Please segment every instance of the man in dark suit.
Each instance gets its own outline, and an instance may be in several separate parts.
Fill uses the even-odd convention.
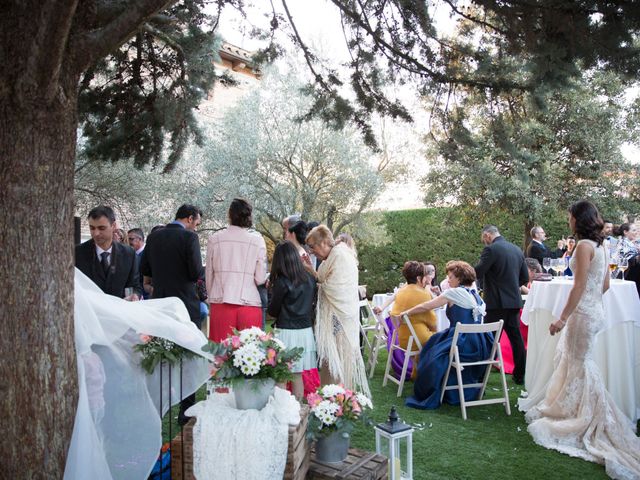
[[[480,262],[475,266],[477,278],[483,281],[484,293],[484,300],[487,306],[486,323],[504,320],[504,328],[512,346],[514,361],[513,381],[521,386],[524,382],[526,355],[524,344],[519,327],[519,312],[523,305],[520,287],[528,282],[528,273],[523,252],[515,245],[507,241],[501,236],[497,227],[491,225],[484,227],[482,234],[482,241],[486,245],[481,254]]]
[[[527,249],[527,257],[534,258],[539,262],[542,267],[543,263],[543,258],[556,258],[556,253],[551,251],[543,242],[546,238],[546,234],[543,228],[539,226],[535,226],[530,230],[531,242]]]
[[[191,320],[200,328],[201,323],[200,308],[200,302],[197,293],[196,284],[201,275],[203,270],[199,240],[195,230],[201,222],[201,210],[195,206],[185,204],[178,209],[174,221],[149,235],[141,259],[140,268],[144,276],[145,284],[152,283],[151,298],[179,297],[186,307]],[[184,399],[181,403],[179,418],[179,423],[184,424],[188,419],[184,414],[185,410],[195,403],[195,394]]]
[[[139,267],[141,259],[145,246],[145,240],[144,231],[140,228],[132,228],[127,233],[127,237],[129,245],[135,250],[137,262]],[[150,295],[143,289],[142,294],[144,299],[150,298]],[[143,276],[140,270],[140,283],[143,287]]]
[[[133,293],[125,298],[128,300],[137,300],[142,292],[135,252],[132,248],[112,240],[116,221],[114,211],[109,206],[97,206],[89,212],[88,221],[92,238],[75,247],[75,266],[86,275],[104,292],[121,298],[125,297],[125,288],[133,288]]]

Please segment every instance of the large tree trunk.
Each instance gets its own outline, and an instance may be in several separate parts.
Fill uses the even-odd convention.
[[[1,478],[62,479],[74,421],[78,387],[74,343],[73,309],[73,164],[75,153],[77,117],[76,94],[77,77],[63,81],[54,100],[47,103],[36,97],[18,102],[14,96],[0,96],[0,290],[2,297],[0,304],[0,421],[2,436],[0,443]]]

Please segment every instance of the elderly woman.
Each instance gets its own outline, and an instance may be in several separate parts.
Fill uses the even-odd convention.
[[[229,224],[227,228],[216,232],[208,238],[206,261],[206,283],[208,291],[208,299],[211,306],[210,315],[210,339],[219,342],[232,333],[233,329],[242,330],[254,326],[262,328],[262,302],[257,286],[265,283],[267,262],[265,241],[259,233],[252,229],[252,206],[244,199],[237,198],[232,201],[228,212]]]
[[[451,324],[450,328],[434,334],[423,348],[420,354],[417,377],[414,387],[414,395],[406,399],[406,405],[414,408],[425,409],[439,408],[443,379],[447,372],[450,351],[456,323],[480,323],[487,307],[472,286],[476,278],[474,267],[465,262],[459,261],[447,262],[446,269],[450,287],[434,299],[411,308],[401,313],[409,315],[429,311],[447,304],[447,315]],[[491,334],[466,335],[458,339],[460,360],[466,362],[488,358],[494,340]],[[464,384],[481,382],[485,371],[484,365],[474,367],[465,367],[462,375]],[[444,396],[444,401],[455,405],[459,404],[458,390],[447,390]],[[465,389],[465,400],[477,399],[478,389]],[[456,384],[455,375],[450,375],[447,384]]]
[[[425,273],[426,269],[422,263],[415,261],[409,261],[404,264],[402,272],[407,284],[399,289],[396,295],[390,315],[397,318],[403,312],[415,306],[432,300],[432,295],[426,285],[430,285],[434,272],[431,268],[429,276]],[[435,313],[431,310],[411,315],[410,320],[421,345],[425,345],[428,340],[437,330],[437,321]],[[398,328],[398,342],[401,348],[406,348],[411,334],[408,325],[401,321]],[[400,375],[404,359],[404,353],[396,350],[392,364],[396,372]],[[416,368],[410,371],[411,378],[415,378]],[[392,325],[395,329],[397,323]],[[418,346],[414,345],[416,351]],[[396,359],[396,351],[398,355]]]
[[[361,356],[359,344],[359,332],[358,270],[356,258],[352,250],[343,243],[335,244],[331,231],[325,225],[319,225],[311,230],[306,239],[306,244],[314,255],[323,261],[316,272],[309,268],[311,274],[315,274],[318,284],[318,298],[315,331],[320,368],[321,384],[342,383],[348,388],[370,395],[364,364]]]

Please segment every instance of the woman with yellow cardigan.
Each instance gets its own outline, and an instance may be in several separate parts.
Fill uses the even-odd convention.
[[[392,309],[391,308],[390,316],[397,316],[415,306],[431,300],[432,296],[426,286],[431,284],[433,274],[431,269],[427,271],[422,263],[415,261],[409,261],[404,264],[402,272],[407,284],[397,291]],[[415,332],[421,344],[424,346],[429,339],[437,331],[437,320],[434,311],[429,311],[412,315],[411,314],[410,319]],[[410,332],[408,326],[402,322],[398,329],[398,337],[399,345],[403,348],[407,347],[410,336]],[[411,378],[415,378],[416,373],[416,369],[412,370]],[[414,343],[414,350],[418,350],[417,346]],[[395,363],[397,362],[393,362],[396,372]]]

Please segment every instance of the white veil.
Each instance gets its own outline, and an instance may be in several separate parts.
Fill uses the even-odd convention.
[[[133,351],[133,346],[141,342],[139,335],[144,334],[166,338],[196,353],[211,358],[200,349],[208,341],[191,321],[182,301],[176,298],[130,302],[105,294],[87,277],[76,268],[75,273],[75,339],[78,373],[79,397],[72,439],[67,458],[64,479],[147,479],[161,449],[160,384],[160,367],[150,376],[139,366],[140,354]],[[180,396],[180,379],[178,368],[172,368],[172,390],[168,388],[168,366],[163,369],[162,414],[171,406],[197,390],[210,377],[207,359],[196,357],[183,362],[182,391]]]

